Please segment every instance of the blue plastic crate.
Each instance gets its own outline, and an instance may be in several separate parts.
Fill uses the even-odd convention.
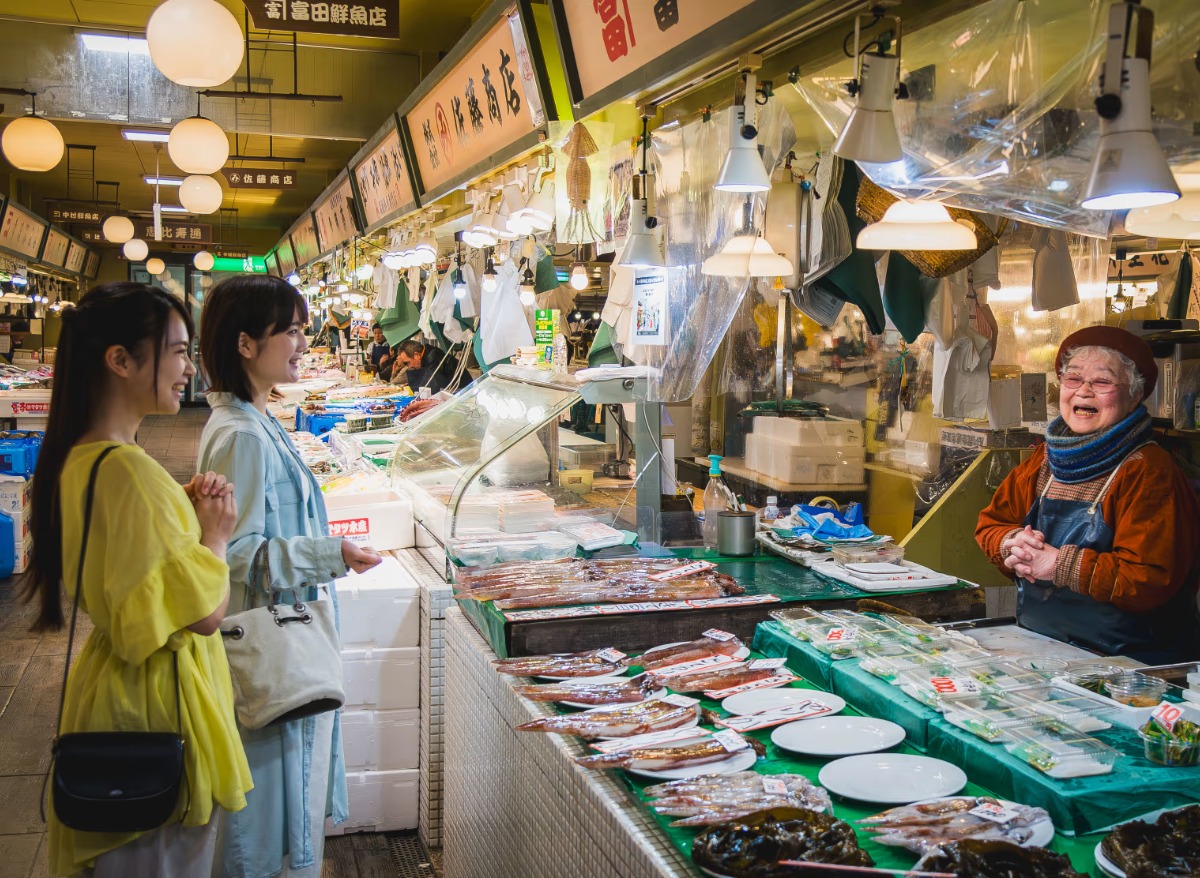
[[[19,439],[11,438],[0,439],[0,473],[29,477],[33,475],[42,442],[42,433],[34,436]]]

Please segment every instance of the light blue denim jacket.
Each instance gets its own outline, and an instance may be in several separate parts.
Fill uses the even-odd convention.
[[[339,538],[328,536],[328,519],[319,486],[279,422],[229,393],[208,393],[212,413],[201,438],[198,470],[219,472],[234,484],[239,516],[227,553],[231,579],[230,614],[265,605],[269,596],[262,585],[249,586],[254,558],[266,540],[270,586],[276,590],[302,588],[308,601],[314,599],[318,587],[346,574]],[[227,878],[271,878],[282,871],[286,855],[293,869],[311,865],[315,859],[309,809],[309,784],[323,779],[310,778],[316,719],[309,718],[256,730],[240,729],[254,782],[246,810],[226,815],[222,826],[224,862],[217,873]],[[335,716],[327,813],[338,823],[347,820],[347,795],[339,716]]]

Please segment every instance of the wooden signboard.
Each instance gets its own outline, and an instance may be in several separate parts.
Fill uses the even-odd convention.
[[[265,255],[265,263],[268,274],[278,277],[280,276],[278,261],[274,249]]]
[[[417,209],[418,204],[414,191],[408,163],[394,116],[390,116],[383,126],[351,161],[350,168],[353,185],[365,225],[364,232],[369,234],[398,218]]]
[[[71,239],[69,246],[65,263],[63,267],[69,273],[78,275],[83,272],[84,262],[88,252],[85,246],[81,243]]]
[[[60,267],[65,265],[70,238],[64,233],[52,226],[47,232],[45,244],[43,246],[40,261],[45,264]]]
[[[286,236],[279,243],[274,251],[277,259],[280,276],[284,278],[288,277],[296,271],[296,264],[291,242]]]
[[[9,201],[4,206],[3,213],[0,217],[0,248],[18,256],[36,259],[41,251],[42,244],[49,224],[37,215]]]
[[[316,225],[319,245],[322,256],[354,237],[360,231],[355,211],[355,201],[348,173],[344,171],[317,201],[313,213]]]
[[[304,213],[289,233],[296,266],[301,267],[306,266],[317,259],[320,253],[313,217],[311,213]]]
[[[257,29],[265,30],[398,39],[400,35],[399,26],[399,3],[395,0],[365,0],[359,3],[352,2],[340,3],[323,0],[243,0]]]

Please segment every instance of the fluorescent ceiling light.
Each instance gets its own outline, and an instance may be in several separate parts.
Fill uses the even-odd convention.
[[[161,213],[190,213],[187,209],[181,206],[165,205],[160,207]]]
[[[143,181],[149,185],[174,186],[179,186],[182,182],[182,178],[172,177],[162,177],[146,176]]]
[[[154,131],[144,130],[122,129],[122,136],[128,141],[151,142],[166,143],[169,139],[169,131]]]
[[[149,56],[148,42],[143,38],[139,38],[105,34],[85,34],[80,35],[85,47],[91,51],[110,52],[123,54],[144,55]]]

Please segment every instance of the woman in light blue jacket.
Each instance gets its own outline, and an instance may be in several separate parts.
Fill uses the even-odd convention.
[[[352,569],[362,572],[380,562],[377,552],[328,535],[328,521],[320,489],[283,428],[265,411],[269,394],[274,385],[297,380],[300,360],[308,348],[302,331],[308,315],[305,300],[283,279],[259,276],[229,279],[211,289],[202,313],[201,360],[211,388],[207,398],[213,412],[200,440],[200,470],[220,473],[237,486],[238,521],[227,552],[231,578],[230,614],[265,605],[270,590],[299,589],[305,600],[316,600],[318,588]],[[317,878],[321,872],[325,817],[341,822],[347,818],[345,775],[338,714],[331,712],[255,730],[240,729],[255,786],[243,811],[228,815],[220,832],[216,874],[225,878],[271,878],[281,875]],[[265,542],[266,569],[255,568],[255,559]]]

